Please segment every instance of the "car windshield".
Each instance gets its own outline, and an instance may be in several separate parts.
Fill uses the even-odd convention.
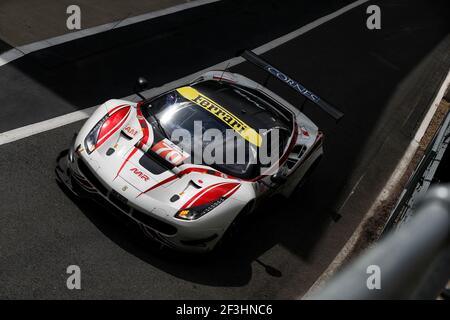
[[[223,121],[195,103],[181,95],[179,91],[175,90],[160,96],[141,106],[143,114],[146,118],[157,130],[162,131],[166,137],[184,150],[189,152],[191,156],[190,161],[194,163],[208,165],[226,174],[241,178],[252,178],[258,175],[259,171],[259,164],[257,159],[258,147],[248,141],[238,134],[231,134],[230,126]],[[216,150],[211,153],[214,157],[214,162],[209,161],[205,161],[204,156],[206,150]],[[189,133],[189,142],[183,137],[179,139],[179,128]],[[214,138],[220,133],[222,138],[217,141],[213,138],[208,139],[208,132],[214,132]],[[219,150],[223,151],[221,156],[213,154]],[[198,150],[203,157],[198,162]],[[159,123],[154,123],[156,118]],[[288,139],[284,136],[284,140]]]

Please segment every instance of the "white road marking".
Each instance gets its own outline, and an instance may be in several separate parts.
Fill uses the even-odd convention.
[[[0,133],[0,145],[15,141],[43,132],[50,130],[81,120],[88,118],[98,106],[94,106],[83,110],[74,112],[54,118],[15,129]],[[318,19],[294,31],[269,42],[252,50],[257,54],[261,54],[273,49],[312,30],[325,23],[339,16],[360,5],[370,0],[359,0],[348,5],[332,13]],[[234,66],[245,61],[240,57],[235,57],[189,75],[171,82],[167,83],[160,87],[150,89],[141,93],[145,96],[151,96],[160,93],[187,83],[204,73],[210,70],[223,69]],[[120,99],[136,101],[137,97],[134,95]]]
[[[93,112],[97,106],[60,116],[47,120],[15,129],[6,132],[0,133],[0,145],[8,143],[28,137],[39,133],[54,129],[68,124],[88,118]]]
[[[440,103],[440,102],[444,96],[446,90],[450,83],[450,72],[449,72],[435,98],[423,121],[416,134],[414,138],[414,140],[418,143],[419,143],[425,133],[426,130],[433,117],[434,114],[438,107]]]
[[[0,54],[0,67],[23,56],[32,52],[84,37],[100,33],[144,21],[171,14],[192,8],[220,1],[221,0],[195,0],[197,1],[188,2],[167,8],[124,19],[101,25],[62,35],[39,41],[14,48]]]

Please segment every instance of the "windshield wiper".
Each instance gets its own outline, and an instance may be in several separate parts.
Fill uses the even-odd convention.
[[[167,133],[161,124],[159,120],[155,114],[150,112],[148,112],[152,117],[155,121],[158,127],[162,133],[166,138],[170,140],[167,134]],[[152,108],[152,105],[150,104],[147,106],[150,108]]]
[[[167,134],[165,130],[161,124],[159,120],[156,116],[157,115],[152,115],[153,119],[154,118],[157,125],[160,130],[166,138],[170,140],[168,135]]]

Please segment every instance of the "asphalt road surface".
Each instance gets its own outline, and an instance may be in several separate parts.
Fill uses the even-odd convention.
[[[0,53],[2,53],[12,48],[11,47],[11,46],[5,42],[1,40],[0,41]]]
[[[107,23],[120,21],[124,19],[190,2],[190,0],[129,0],[125,1],[121,0],[79,0],[75,1],[69,0],[40,0],[38,9],[28,0],[16,0],[12,1],[2,1],[0,4],[0,38],[12,46],[20,46],[32,43],[71,32],[77,32],[77,30],[69,31],[66,24],[68,16],[65,12],[69,6],[75,4],[79,6],[81,11],[81,24],[82,30]]]
[[[67,195],[55,182],[54,170],[57,154],[68,146],[72,135],[82,126],[79,122],[0,146],[0,298],[132,298],[223,299],[293,298],[305,293],[333,259],[354,231],[408,146],[450,66],[450,43],[446,1],[397,0],[368,2],[267,53],[264,57],[343,110],[346,116],[337,124],[310,104],[304,111],[316,121],[326,134],[324,159],[305,185],[289,200],[277,200],[259,211],[243,233],[224,251],[208,257],[191,257],[164,250],[142,238],[134,227],[92,202],[82,202]],[[0,68],[0,133],[9,130],[98,104],[110,97],[122,97],[131,94],[132,84],[138,75],[147,75],[153,85],[160,85],[230,58],[240,49],[256,47],[331,12],[349,2],[328,0],[326,5],[315,1],[249,1],[237,7],[233,2],[223,1],[36,52]],[[382,30],[366,29],[366,9],[369,4],[378,4],[382,10]],[[66,289],[66,268],[70,265],[79,265],[82,273],[82,290]],[[271,80],[268,86],[295,104],[303,101],[292,91]],[[264,74],[245,63],[231,69],[256,79],[264,79]],[[336,222],[331,218],[336,212],[343,217]]]

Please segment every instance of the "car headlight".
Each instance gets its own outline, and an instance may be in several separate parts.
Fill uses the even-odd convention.
[[[184,220],[195,220],[206,214],[214,209],[224,201],[226,200],[226,197],[221,197],[219,198],[206,204],[194,207],[179,210],[175,215],[176,218]]]
[[[103,126],[110,116],[107,114],[96,124],[86,137],[84,142],[86,150],[88,154],[92,153],[96,148],[96,146],[100,132]]]

